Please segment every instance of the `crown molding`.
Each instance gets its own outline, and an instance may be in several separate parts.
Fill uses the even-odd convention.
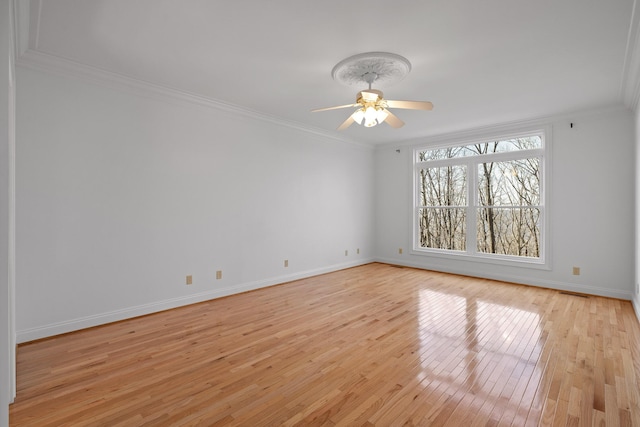
[[[640,25],[640,11],[638,11],[638,5],[637,0],[634,0],[632,10],[628,35],[621,81],[620,93],[620,97],[623,103],[629,108],[635,111],[638,106],[640,98],[640,33],[639,29]]]
[[[32,49],[28,49],[16,59],[16,66],[62,76],[78,78],[95,84],[106,85],[114,89],[123,90],[136,95],[155,96],[162,100],[175,100],[230,113],[293,129],[339,142],[351,144],[369,149],[375,149],[372,145],[340,135],[336,132],[330,132],[294,121],[284,119],[240,106],[150,82],[79,63],[75,61],[57,56],[43,53]]]

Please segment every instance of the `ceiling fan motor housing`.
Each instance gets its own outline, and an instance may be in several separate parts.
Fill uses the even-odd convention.
[[[358,92],[356,100],[356,103],[362,104],[367,103],[374,103],[376,104],[383,99],[383,95],[382,91],[377,90],[373,89],[368,89],[370,90],[362,91]]]

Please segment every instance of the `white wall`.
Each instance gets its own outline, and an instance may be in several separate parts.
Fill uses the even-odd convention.
[[[83,80],[18,67],[17,216],[17,265],[16,326],[19,342],[315,274],[368,262],[373,258],[373,150],[263,120],[143,92],[136,93]],[[185,275],[193,275],[193,285],[185,286]],[[216,270],[222,270],[223,279],[216,280]]]
[[[17,222],[17,263],[16,328],[20,342],[359,264],[374,260],[555,288],[632,299],[635,274],[634,157],[634,115],[625,108],[578,114],[551,120],[552,138],[551,271],[445,260],[411,255],[412,149],[418,142],[386,146],[373,150],[267,121],[144,92],[18,67]],[[572,266],[581,266],[581,276],[572,276]],[[194,285],[185,286],[185,275],[193,275]],[[215,280],[215,270],[223,270],[223,279]],[[283,268],[283,259],[289,259],[290,268]]]
[[[548,120],[552,126],[552,169],[550,218],[551,224],[551,270],[545,270],[445,259],[411,254],[412,242],[412,150],[417,144],[436,143],[444,137],[380,148],[376,153],[376,254],[381,261],[514,282],[627,299],[631,299],[634,281],[634,170],[634,129],[632,113],[626,109],[621,108],[580,114]],[[572,266],[579,266],[582,272],[579,276],[572,275]],[[402,256],[398,252],[398,248],[404,248]],[[456,135],[445,135],[450,139]]]
[[[13,23],[13,12],[10,0],[0,0],[0,7],[0,426],[8,426],[9,420],[8,404],[14,399],[14,357],[15,351],[12,315],[13,304],[12,297],[12,277],[13,273],[12,232],[11,228],[13,203],[12,197],[13,175],[12,159],[13,149],[14,108],[13,86],[14,80]]]
[[[636,314],[640,322],[640,108],[636,107],[635,116],[635,150],[634,154],[635,162],[635,242],[635,264],[634,279],[635,289],[633,302]]]

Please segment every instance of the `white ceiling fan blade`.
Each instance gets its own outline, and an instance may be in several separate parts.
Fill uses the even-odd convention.
[[[390,108],[411,109],[418,110],[433,110],[433,103],[426,101],[406,101],[390,100],[386,100],[387,106]]]
[[[384,111],[388,114],[384,121],[394,128],[398,128],[403,127],[405,123],[392,113],[389,110],[385,109]]]
[[[345,129],[349,127],[351,124],[355,122],[355,117],[357,113],[360,110],[358,110],[355,112],[344,121],[344,122],[336,129],[340,131]]]
[[[312,110],[312,112],[316,112],[332,110],[345,108],[352,107],[356,107],[359,105],[357,104],[348,104],[346,105],[337,106],[331,107],[323,108]]]

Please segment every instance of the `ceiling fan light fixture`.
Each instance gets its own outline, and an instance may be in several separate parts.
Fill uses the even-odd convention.
[[[360,125],[367,127],[373,127],[384,122],[388,116],[388,112],[383,108],[371,106],[367,106],[356,110],[352,116],[353,120]]]
[[[379,124],[380,124],[385,121],[388,116],[388,112],[384,109],[382,108],[378,108],[376,112],[376,119],[378,123]]]
[[[372,127],[378,124],[377,120],[377,112],[375,108],[376,107],[370,106],[366,108],[364,114],[364,126],[367,127]]]

